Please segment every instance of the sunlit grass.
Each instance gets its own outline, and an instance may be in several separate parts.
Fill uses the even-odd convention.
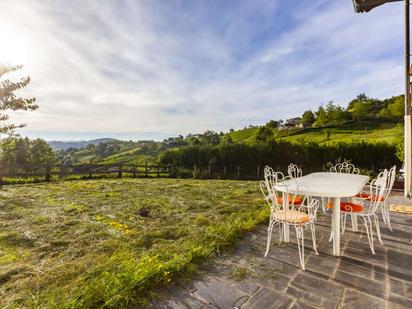
[[[191,273],[196,264],[225,248],[233,245],[238,237],[266,219],[267,209],[262,205],[256,182],[178,180],[174,179],[105,179],[99,180],[63,182],[14,186],[7,186],[1,194],[0,219],[0,307],[54,307],[65,308],[145,306],[159,285],[168,285],[178,275]]]
[[[386,142],[391,144],[398,142],[399,138],[403,133],[403,128],[393,123],[375,123],[363,124],[350,122],[350,123],[327,128],[313,128],[305,130],[299,129],[298,128],[287,130],[277,131],[274,138],[277,140],[282,140],[292,142],[313,142],[322,144],[323,143],[335,143],[344,142],[349,143],[354,141],[357,142],[363,141],[372,142]],[[258,134],[259,128],[248,128],[236,131],[229,133],[234,142],[238,142],[252,144],[256,142],[256,135]],[[327,131],[331,132],[328,140],[327,136]]]

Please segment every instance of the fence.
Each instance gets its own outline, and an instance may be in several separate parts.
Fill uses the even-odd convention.
[[[62,179],[79,178],[115,177],[119,178],[126,177],[159,177],[182,178],[209,179],[227,179],[250,180],[258,180],[263,178],[263,174],[264,166],[257,165],[255,166],[240,165],[220,166],[211,164],[207,166],[194,166],[191,168],[169,165],[149,165],[147,162],[142,165],[121,163],[113,164],[54,165],[21,164],[7,165],[0,164],[0,186],[7,184],[31,182],[47,182]],[[313,172],[329,170],[326,165],[319,168],[308,166],[302,168],[305,174]],[[377,172],[372,167],[372,170],[362,170],[362,174],[368,174],[373,175]],[[278,171],[286,172],[281,166],[271,166]]]
[[[70,179],[70,177],[88,178],[89,179],[101,177],[115,177],[119,178],[126,177],[160,177],[183,178],[212,179],[234,179],[255,180],[263,177],[263,166],[248,167],[239,165],[233,166],[219,166],[209,165],[204,167],[194,166],[190,169],[171,165],[149,165],[147,162],[142,165],[121,163],[113,164],[98,164],[64,165],[14,164],[4,164],[0,163],[0,186],[7,184],[31,182],[49,182],[55,180]]]
[[[72,176],[79,176],[85,178],[93,178],[97,176],[102,175],[121,178],[125,175],[132,177],[169,177],[173,174],[174,168],[172,165],[150,165],[146,162],[144,165],[117,163],[119,164],[94,164],[72,165],[50,165],[28,164],[16,164],[10,165],[0,164],[0,185],[19,182],[18,179],[22,182],[27,182],[31,179],[37,182],[44,181],[48,182],[57,179],[63,179]]]

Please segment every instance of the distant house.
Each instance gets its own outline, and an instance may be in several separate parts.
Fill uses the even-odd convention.
[[[301,122],[301,118],[300,117],[296,117],[294,118],[288,119],[283,122],[279,127],[279,128],[277,129],[282,130],[293,128],[302,128],[303,126]]]

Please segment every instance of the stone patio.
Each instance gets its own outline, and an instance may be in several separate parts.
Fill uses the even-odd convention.
[[[346,231],[341,240],[341,249],[342,255],[338,258],[332,255],[332,244],[328,242],[330,230],[331,213],[324,215],[320,210],[316,230],[319,255],[314,254],[309,230],[305,232],[305,249],[306,271],[300,269],[295,235],[291,228],[291,243],[277,243],[278,233],[274,235],[271,250],[267,258],[263,257],[266,241],[266,226],[262,225],[253,232],[246,235],[231,252],[227,252],[203,266],[199,275],[190,282],[181,282],[168,288],[156,303],[151,305],[155,308],[208,308],[212,309],[241,308],[267,309],[272,308],[412,308],[412,215],[391,213],[393,233],[381,221],[381,228],[384,245],[380,245],[375,237],[375,256],[371,253],[363,227],[359,223],[360,232],[353,234],[349,220]]]

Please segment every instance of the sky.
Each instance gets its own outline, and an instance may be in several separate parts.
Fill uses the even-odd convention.
[[[167,137],[211,130],[220,132],[252,125],[260,125],[272,119],[284,119],[299,116],[306,110],[313,109],[330,101],[343,106],[361,92],[376,98],[385,98],[403,93],[403,2],[386,4],[366,14],[355,14],[351,0],[332,1],[328,0],[234,0],[230,1],[212,0],[70,0],[1,0],[0,5],[0,63],[23,64],[25,68],[17,74],[11,74],[7,77],[15,80],[28,74],[32,83],[18,95],[36,97],[39,109],[33,112],[10,112],[12,123],[26,123],[27,127],[18,131],[23,136],[44,138],[48,140],[80,140],[104,137],[111,137],[128,140],[151,139],[160,140]]]

